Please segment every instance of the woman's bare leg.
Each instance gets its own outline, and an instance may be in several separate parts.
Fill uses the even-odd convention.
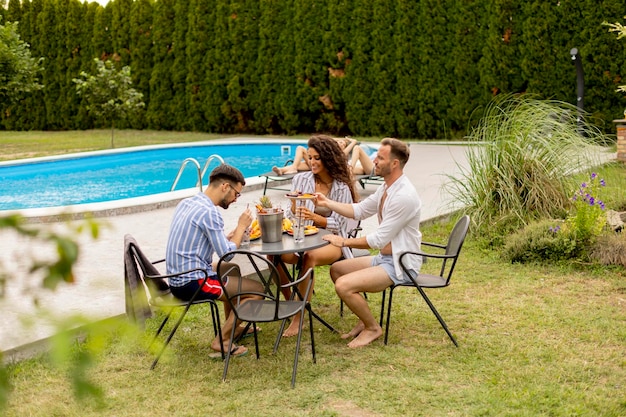
[[[307,171],[311,169],[308,163],[308,157],[306,148],[302,146],[298,146],[296,149],[296,153],[292,164],[281,168],[276,166],[272,167],[272,171],[278,175],[292,174],[301,171]]]
[[[373,162],[369,156],[360,146],[356,145],[353,149],[350,164],[353,174],[357,175],[370,174],[374,167]]]
[[[328,245],[320,248],[305,252],[302,263],[301,274],[304,274],[309,268],[313,268],[316,266],[331,264],[341,258],[341,249],[332,245]],[[283,332],[283,337],[291,337],[297,335],[299,329],[300,313],[291,318],[290,326]],[[300,293],[304,293],[308,284],[308,280],[304,280],[298,287]],[[309,302],[310,300],[310,293],[309,295]]]

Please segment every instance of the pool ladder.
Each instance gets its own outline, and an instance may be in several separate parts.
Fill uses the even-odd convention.
[[[196,166],[197,171],[198,175],[198,181],[196,185],[199,187],[200,192],[202,192],[202,179],[207,170],[209,165],[213,159],[217,159],[221,164],[225,163],[222,157],[216,154],[209,156],[202,169],[201,168],[199,162],[194,158],[187,158],[183,161],[176,177],[171,187],[170,192],[174,190],[187,164],[191,163]]]

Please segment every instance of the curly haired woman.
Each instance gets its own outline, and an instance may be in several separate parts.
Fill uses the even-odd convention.
[[[334,138],[323,135],[315,135],[309,138],[307,153],[309,164],[311,170],[299,173],[292,180],[292,191],[308,194],[321,193],[331,200],[347,203],[358,202],[358,195],[354,187],[354,182],[344,154],[341,147]],[[307,200],[302,207],[298,207],[296,212],[295,200],[292,201],[291,216],[301,215],[307,223],[330,231],[343,237],[347,237],[347,227],[346,218],[336,213],[321,207],[315,207],[311,200]],[[305,271],[316,266],[331,264],[340,259],[353,257],[351,250],[330,245],[304,252],[301,271]],[[289,328],[284,331],[283,336],[288,337],[297,335],[299,317],[294,317]],[[282,255],[283,262],[293,264],[297,263],[299,259],[297,254]],[[307,286],[304,282],[302,290]],[[284,272],[280,267],[278,271]],[[283,281],[288,278],[283,276]]]

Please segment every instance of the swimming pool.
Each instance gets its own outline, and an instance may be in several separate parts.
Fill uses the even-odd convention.
[[[293,140],[287,141],[267,140],[215,141],[130,148],[6,162],[0,163],[0,210],[15,210],[65,206],[121,200],[169,192],[185,158],[195,158],[202,168],[211,155],[219,155],[227,163],[240,169],[246,178],[253,178],[270,170],[273,165],[281,166],[294,155],[296,146],[307,142]],[[185,168],[176,186],[176,190],[196,187],[198,176],[196,167],[190,162]],[[203,184],[207,185],[209,172],[221,162],[214,158],[203,178]]]

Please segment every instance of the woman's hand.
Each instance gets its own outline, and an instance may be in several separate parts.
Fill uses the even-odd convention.
[[[302,207],[297,207],[296,212],[296,217],[301,217],[305,220],[313,220],[315,223],[315,219],[318,215],[313,212],[305,206],[300,206]]]

